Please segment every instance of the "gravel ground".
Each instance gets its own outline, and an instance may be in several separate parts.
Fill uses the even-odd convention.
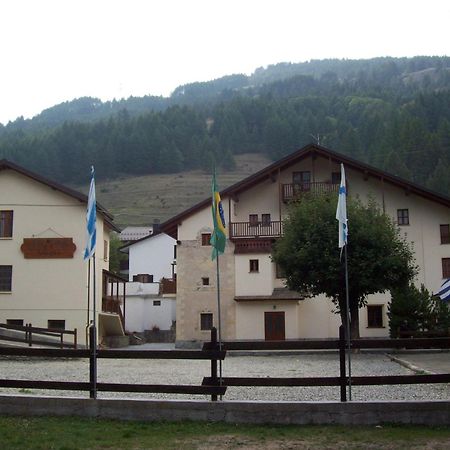
[[[185,384],[200,385],[203,377],[210,374],[210,361],[98,359],[98,382],[104,382],[150,384]],[[223,376],[260,377],[276,376],[287,377],[339,376],[338,354],[325,353],[323,354],[306,354],[259,356],[229,356],[223,363]],[[13,379],[66,381],[89,381],[89,361],[82,359],[32,359],[17,357],[1,357],[0,362],[0,378]],[[301,401],[339,401],[339,387],[229,387],[224,400]],[[429,384],[423,385],[368,386],[352,386],[352,400],[450,400],[450,384]],[[386,354],[352,354],[352,376],[373,375],[404,375],[413,374],[411,370],[393,362]],[[98,392],[98,398],[193,399],[209,399],[209,396],[193,395],[122,393]],[[0,394],[14,394],[88,397],[88,392],[17,389],[10,389],[0,388]]]

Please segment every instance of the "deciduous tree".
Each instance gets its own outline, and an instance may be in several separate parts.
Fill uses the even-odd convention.
[[[311,297],[324,294],[332,300],[341,316],[342,324],[346,324],[345,316],[346,306],[345,267],[338,246],[338,224],[335,218],[337,195],[307,195],[291,207],[288,218],[284,224],[284,236],[274,245],[273,258],[285,272],[288,287]],[[407,286],[416,273],[412,249],[400,235],[397,227],[389,217],[381,211],[372,199],[366,205],[358,200],[348,198],[347,209],[349,228],[348,257],[349,303],[351,322],[351,334],[353,338],[359,337],[359,309],[366,304],[368,295],[387,291],[400,286]]]

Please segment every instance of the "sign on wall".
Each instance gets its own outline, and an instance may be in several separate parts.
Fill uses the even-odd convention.
[[[73,238],[24,238],[23,243],[21,246],[21,250],[24,254],[24,258],[29,259],[45,259],[68,258],[72,258],[76,249],[76,246],[73,242]]]

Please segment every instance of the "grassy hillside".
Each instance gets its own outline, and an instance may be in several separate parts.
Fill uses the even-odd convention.
[[[174,174],[151,175],[119,179],[111,181],[97,182],[97,200],[115,216],[115,222],[120,228],[129,225],[149,225],[157,218],[162,222],[190,207],[209,196],[211,192],[211,175],[198,170]],[[223,189],[241,180],[268,165],[271,161],[261,154],[245,154],[236,156],[236,170],[217,174],[220,189]],[[76,187],[76,189],[86,193],[88,187]]]

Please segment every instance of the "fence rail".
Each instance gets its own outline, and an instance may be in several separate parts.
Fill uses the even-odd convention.
[[[24,333],[23,336],[12,336],[0,335],[0,340],[15,342],[20,342],[28,344],[31,348],[32,345],[41,345],[52,346],[61,348],[77,348],[77,329],[71,330],[52,328],[33,327],[31,323],[24,325],[13,325],[0,323],[0,328]],[[44,336],[52,338],[58,338],[58,342],[54,341],[38,339],[35,338],[36,335],[40,336]],[[65,342],[64,335],[73,336],[73,343]]]
[[[344,403],[347,399],[346,390],[350,383],[346,370],[346,343],[344,329],[341,325],[339,332],[339,339],[319,340],[273,341],[226,341],[219,344],[217,340],[217,330],[211,329],[211,342],[206,342],[201,350],[154,350],[150,351],[108,350],[98,350],[91,345],[87,350],[0,347],[0,356],[16,356],[58,358],[90,358],[90,382],[79,382],[0,379],[0,387],[11,388],[46,389],[82,391],[89,391],[91,397],[96,398],[96,391],[157,393],[180,394],[195,394],[210,395],[213,401],[226,393],[227,387],[234,386],[264,386],[268,387],[281,386],[335,386],[340,388],[340,398]],[[237,350],[312,350],[339,350],[339,375],[326,377],[219,377],[218,372],[218,361],[224,360],[228,351]],[[107,383],[97,382],[96,371],[92,370],[93,362],[95,358],[148,359],[170,359],[209,360],[211,364],[210,376],[204,376],[200,385],[138,384],[120,383]],[[351,349],[428,349],[432,348],[443,349],[450,349],[450,338],[410,338],[408,339],[359,339],[351,341]],[[351,376],[351,386],[377,385],[394,385],[432,383],[450,383],[450,373],[444,374],[432,374],[373,376]],[[95,341],[91,332],[91,343]]]

